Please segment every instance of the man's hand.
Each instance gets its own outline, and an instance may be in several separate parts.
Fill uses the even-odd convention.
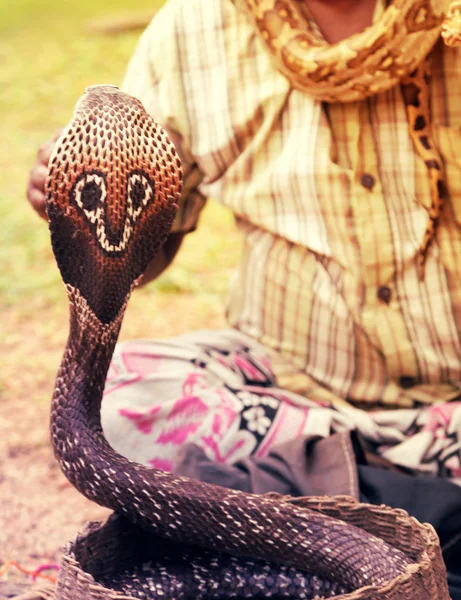
[[[59,129],[50,140],[39,147],[36,160],[30,172],[27,188],[27,198],[33,208],[42,218],[46,219],[45,202],[45,190],[44,192],[45,183],[48,173],[48,167],[49,161],[57,141],[63,129]]]

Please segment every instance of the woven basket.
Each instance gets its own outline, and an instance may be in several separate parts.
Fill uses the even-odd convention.
[[[420,523],[402,510],[394,510],[386,507],[361,504],[349,497],[315,497],[294,499],[281,497],[279,501],[288,501],[347,522],[361,528],[403,551],[413,561],[404,574],[380,588],[369,586],[335,598],[345,600],[449,600],[445,566],[442,557],[438,538],[432,526]],[[146,549],[157,541],[121,517],[114,515],[103,524],[93,523],[88,526],[86,531],[67,547],[64,555],[56,593],[56,600],[137,600],[100,585],[100,581],[110,581],[111,576],[147,561]]]

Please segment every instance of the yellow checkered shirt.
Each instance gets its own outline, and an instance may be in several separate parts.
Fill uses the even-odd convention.
[[[319,401],[348,401],[361,406],[409,406],[457,397],[460,390],[461,360],[461,51],[438,44],[433,52],[432,109],[432,136],[444,159],[450,199],[439,222],[436,238],[430,249],[422,283],[417,277],[416,258],[427,225],[430,194],[427,170],[410,139],[400,87],[363,101],[345,104],[325,104],[296,89],[272,65],[269,55],[244,14],[239,13],[230,0],[169,0],[144,33],[128,69],[123,89],[138,97],[155,118],[168,129],[180,153],[185,171],[185,192],[174,230],[193,231],[206,198],[212,197],[232,209],[244,239],[241,263],[231,286],[227,312],[230,325],[261,341],[272,352],[279,384]]]

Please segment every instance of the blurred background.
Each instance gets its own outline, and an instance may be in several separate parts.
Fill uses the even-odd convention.
[[[23,559],[45,551],[52,554],[56,544],[66,540],[74,534],[76,508],[67,509],[66,529],[58,528],[59,518],[54,511],[64,510],[68,498],[75,499],[56,469],[49,450],[48,435],[49,401],[67,333],[68,310],[66,297],[50,248],[47,225],[30,208],[25,198],[28,173],[35,159],[37,148],[70,119],[74,105],[86,86],[97,83],[121,83],[126,65],[142,30],[163,2],[156,0],[80,0],[76,3],[57,0],[0,0],[0,9],[0,414],[0,567],[8,558]],[[174,264],[158,281],[135,293],[130,303],[122,331],[122,339],[163,337],[202,327],[214,328],[225,325],[223,314],[227,285],[238,256],[239,240],[230,214],[217,204],[209,202],[202,216],[198,232],[188,236]],[[50,536],[49,520],[45,531],[43,521],[50,518],[59,530],[57,538]],[[83,508],[78,522],[86,520]]]
[[[140,35],[140,28],[121,33],[116,31],[148,20],[163,3],[157,0],[81,0],[67,3],[56,0],[1,0],[0,5],[0,201],[0,306],[2,324],[0,374],[0,396],[3,402],[25,396],[34,402],[47,401],[66,334],[67,308],[61,281],[50,250],[48,230],[45,222],[38,218],[25,200],[25,190],[29,170],[35,159],[37,147],[70,119],[75,102],[86,86],[96,83],[121,83],[126,65]],[[165,336],[204,326],[211,327],[223,325],[223,308],[228,280],[237,256],[237,240],[231,216],[222,208],[209,202],[201,220],[199,232],[188,237],[175,264],[159,281],[136,293],[131,301],[122,334],[124,338]]]

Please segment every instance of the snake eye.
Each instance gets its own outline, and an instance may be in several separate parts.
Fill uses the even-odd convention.
[[[127,210],[133,222],[138,218],[142,211],[152,200],[154,196],[154,184],[142,171],[135,171],[129,176],[127,188],[128,203]]]
[[[73,194],[73,198],[78,207],[82,210],[90,221],[94,223],[98,220],[101,214],[103,205],[106,195],[106,184],[104,176],[96,172],[84,173],[77,181],[74,187]]]

